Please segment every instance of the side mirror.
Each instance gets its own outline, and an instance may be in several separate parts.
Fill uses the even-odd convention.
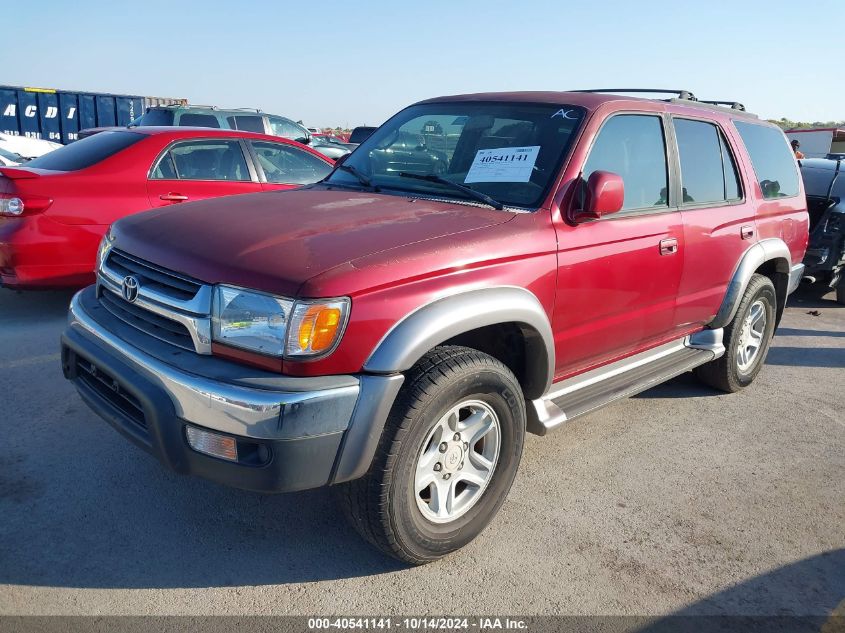
[[[574,210],[572,219],[576,224],[599,219],[606,215],[616,213],[622,209],[624,201],[624,184],[622,178],[617,174],[606,171],[595,171],[590,176],[586,185],[586,190],[583,202],[583,208]]]
[[[309,137],[301,137],[294,139],[294,140],[299,143],[307,145],[311,143],[311,138]]]

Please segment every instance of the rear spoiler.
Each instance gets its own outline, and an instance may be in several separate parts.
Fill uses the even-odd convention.
[[[41,175],[34,171],[13,167],[0,167],[0,175],[1,175],[13,180],[37,178]]]

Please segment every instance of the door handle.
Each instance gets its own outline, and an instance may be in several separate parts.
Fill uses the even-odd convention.
[[[671,255],[677,253],[678,249],[678,240],[675,238],[668,238],[660,241],[659,246],[661,256],[662,255]]]
[[[740,228],[741,238],[744,240],[751,239],[755,233],[755,228],[751,225],[745,225]]]
[[[166,193],[168,194],[163,194],[159,196],[160,199],[165,201],[178,202],[189,200],[188,196],[176,193]]]

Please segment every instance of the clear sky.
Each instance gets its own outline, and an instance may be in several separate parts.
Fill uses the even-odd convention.
[[[303,121],[310,126],[378,124],[402,107],[417,100],[444,94],[501,90],[549,90],[597,87],[664,87],[689,89],[701,98],[738,100],[763,117],[801,120],[845,119],[845,87],[841,58],[845,0],[735,0],[655,2],[631,0],[568,0],[380,2],[286,2],[266,0],[141,0],[131,3],[108,0],[0,0],[3,40],[0,46],[0,84],[188,98],[191,102],[226,107],[255,107]]]

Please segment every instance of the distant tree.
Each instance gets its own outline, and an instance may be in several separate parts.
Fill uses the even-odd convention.
[[[845,127],[845,121],[820,121],[810,122],[794,121],[784,117],[778,120],[769,120],[769,122],[773,123],[785,130],[790,129],[826,128]]]

